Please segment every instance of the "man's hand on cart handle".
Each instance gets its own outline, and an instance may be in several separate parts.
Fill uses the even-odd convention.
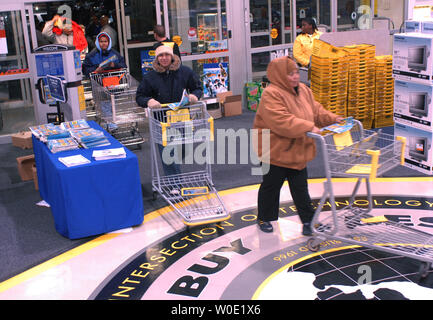
[[[156,108],[161,108],[161,104],[156,100],[154,99],[150,99],[147,104],[149,108],[153,109]]]
[[[198,102],[198,98],[193,94],[189,94],[188,97],[190,103],[193,104],[197,102]]]

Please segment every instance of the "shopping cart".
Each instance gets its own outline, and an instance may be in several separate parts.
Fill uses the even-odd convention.
[[[138,106],[135,99],[138,83],[129,73],[127,69],[121,69],[98,73],[90,73],[92,93],[95,104],[96,118],[99,123],[106,128],[106,130],[125,146],[132,145],[138,145],[145,142],[139,131],[139,125],[144,122],[146,115],[144,108]]]
[[[84,91],[85,102],[86,106],[86,119],[89,120],[97,120],[96,117],[95,103],[93,98],[91,82],[90,78],[83,78],[82,83]]]
[[[312,223],[313,236],[307,241],[307,247],[314,252],[319,250],[321,242],[327,239],[333,239],[408,257],[421,261],[420,272],[421,277],[427,276],[433,261],[433,235],[425,232],[408,227],[401,223],[388,220],[385,216],[374,216],[370,214],[373,204],[370,182],[374,178],[399,165],[404,165],[404,152],[407,140],[403,137],[397,137],[377,131],[363,129],[362,124],[354,119],[354,125],[350,130],[337,134],[330,132],[319,134],[308,133],[307,136],[314,138],[322,153],[326,176],[323,193],[316,210]],[[333,192],[331,177],[348,177],[357,178],[355,185],[347,205],[342,208],[337,209]],[[363,179],[365,180],[368,204],[368,208],[361,208],[354,205],[359,188]],[[322,211],[325,203],[329,199],[331,211]]]
[[[211,155],[210,142],[214,140],[214,124],[213,119],[207,112],[205,103],[199,102],[192,105],[188,105],[174,111],[169,108],[149,109],[149,126],[151,145],[151,168],[154,197],[159,193],[174,209],[176,213],[180,215],[187,226],[192,226],[224,221],[231,217],[213,184],[211,170]],[[192,150],[194,146],[199,147],[205,147],[205,161],[198,163],[191,161],[189,165],[181,165],[182,173],[167,174],[163,169],[162,161],[163,147],[185,149],[188,145]]]

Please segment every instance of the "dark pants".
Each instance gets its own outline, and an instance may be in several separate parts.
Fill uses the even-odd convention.
[[[180,164],[178,163],[167,164],[164,162],[163,155],[164,146],[158,144],[158,147],[161,159],[163,169],[165,177],[166,176],[168,176],[180,174],[181,172]],[[182,149],[178,151],[182,153],[182,159],[184,159],[185,155],[185,149],[184,145],[179,145],[179,149],[180,147]],[[174,157],[174,149],[173,149],[170,154],[171,157]]]
[[[287,178],[290,191],[297,211],[302,223],[309,223],[313,218],[315,211],[311,203],[311,200],[308,189],[308,178],[307,169],[297,170],[271,165],[270,166],[268,173],[263,176],[263,181],[259,189],[258,196],[258,219],[262,221],[273,221],[278,219],[280,200],[280,189]]]

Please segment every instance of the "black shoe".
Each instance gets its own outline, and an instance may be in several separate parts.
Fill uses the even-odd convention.
[[[270,222],[258,220],[258,224],[260,229],[264,232],[269,233],[273,232],[273,227],[271,223]]]
[[[311,224],[309,223],[304,223],[303,226],[302,234],[305,236],[310,236],[312,235]]]

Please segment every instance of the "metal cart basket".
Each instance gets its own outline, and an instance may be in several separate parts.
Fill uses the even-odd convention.
[[[403,137],[397,137],[377,131],[363,129],[362,124],[354,119],[354,126],[350,130],[343,133],[306,134],[316,140],[316,144],[322,152],[326,175],[323,194],[316,209],[312,224],[313,237],[308,240],[307,247],[312,251],[319,250],[321,242],[327,239],[334,239],[353,244],[384,251],[416,259],[421,261],[420,272],[421,277],[426,277],[433,261],[433,235],[408,227],[401,223],[390,221],[384,216],[374,216],[369,214],[372,209],[372,195],[370,185],[370,180],[401,164],[404,165],[404,152],[407,140]],[[337,211],[331,179],[332,176],[358,178],[347,205]],[[368,203],[368,208],[362,208],[354,206],[355,198],[363,179],[365,179]],[[331,206],[331,211],[322,211],[325,203],[328,199]]]
[[[230,216],[213,184],[211,170],[210,142],[214,140],[214,124],[213,119],[207,112],[205,103],[199,102],[193,105],[186,106],[178,110],[174,111],[169,108],[149,109],[149,126],[151,146],[151,161],[152,183],[154,197],[158,193],[174,208],[175,212],[181,216],[186,225],[191,226],[228,220]],[[193,145],[206,146],[205,164],[191,164],[192,170],[185,173],[182,165],[182,172],[171,174],[165,173],[162,166],[163,156],[163,148],[180,148]]]
[[[121,69],[99,73],[94,73],[90,74],[91,83],[93,98],[95,103],[96,119],[101,125],[105,126],[106,130],[124,145],[135,145],[143,143],[144,139],[139,132],[139,124],[145,121],[145,111],[143,107],[138,106],[135,99],[138,86],[138,82],[130,75],[127,69]]]

